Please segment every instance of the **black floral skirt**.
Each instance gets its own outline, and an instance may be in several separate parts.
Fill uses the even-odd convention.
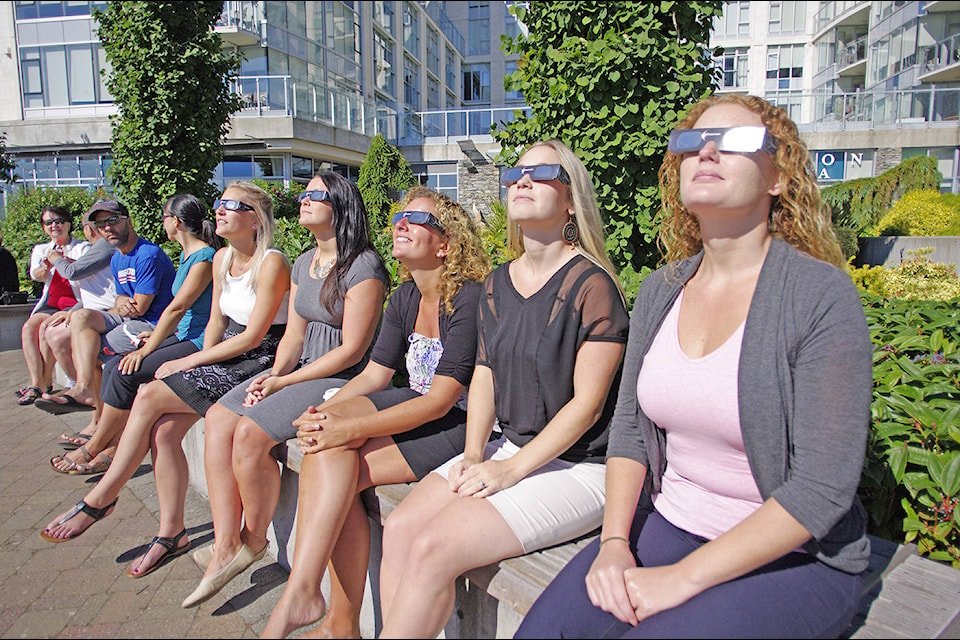
[[[285,329],[284,324],[273,324],[259,345],[246,352],[227,360],[170,375],[162,379],[170,389],[199,415],[204,416],[207,410],[223,396],[237,385],[260,372],[272,367],[278,345]],[[244,326],[230,320],[221,342],[244,332]]]

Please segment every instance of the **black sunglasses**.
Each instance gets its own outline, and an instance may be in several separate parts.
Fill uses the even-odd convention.
[[[117,225],[121,219],[125,219],[127,216],[112,216],[107,218],[94,221],[94,225],[101,230],[105,229],[108,225],[113,226]]]
[[[735,126],[737,127],[718,128],[677,129],[671,132],[668,145],[668,151],[677,154],[691,153],[701,150],[708,142],[713,141],[720,152],[753,153],[762,150],[772,154],[776,151],[777,146],[776,141],[764,126]]]
[[[311,190],[309,191],[305,191],[298,195],[297,200],[300,203],[309,198],[313,202],[319,202],[332,200],[329,192],[324,190]]]
[[[541,182],[557,179],[563,184],[569,185],[571,181],[569,176],[565,169],[559,164],[539,164],[541,165],[518,166],[505,170],[502,175],[500,181],[503,186],[510,186],[516,183],[525,175],[529,176],[531,180]]]
[[[255,211],[255,208],[247,204],[237,200],[221,199],[216,199],[213,204],[213,210],[215,211],[222,206],[225,210],[232,211]]]
[[[420,211],[398,211],[391,217],[391,224],[397,224],[400,220],[405,219],[412,224],[423,225],[432,227],[441,233],[445,233],[445,229],[436,216],[428,212]]]
[[[55,218],[53,219],[42,220],[43,226],[51,226],[55,224],[65,225],[68,222],[64,219],[60,218]]]

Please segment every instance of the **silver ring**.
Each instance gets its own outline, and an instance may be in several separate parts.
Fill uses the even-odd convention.
[[[479,480],[480,484],[480,489],[482,490],[486,488],[486,486],[483,480]]]

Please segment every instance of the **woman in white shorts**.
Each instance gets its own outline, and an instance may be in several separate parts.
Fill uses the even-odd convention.
[[[388,518],[385,527],[381,573],[381,601],[384,623],[382,637],[435,637],[449,618],[454,605],[456,577],[470,569],[570,540],[600,526],[604,503],[604,460],[608,427],[616,397],[608,392],[618,376],[629,323],[620,289],[606,254],[596,194],[583,163],[563,143],[555,140],[533,144],[500,180],[508,189],[509,240],[519,257],[487,276],[479,310],[477,360],[468,398],[465,452],[427,476]],[[488,442],[495,420],[502,430],[502,438]]]

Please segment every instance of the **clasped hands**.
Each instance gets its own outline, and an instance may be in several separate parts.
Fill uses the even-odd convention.
[[[310,406],[292,423],[297,429],[297,435],[301,452],[305,455],[316,453],[337,447],[352,444],[357,447],[366,440],[354,432],[354,421],[338,412],[336,407],[324,408]]]
[[[618,539],[611,540],[602,546],[586,578],[587,591],[591,601],[594,605],[613,615],[622,622],[635,626],[641,621],[662,611],[678,606],[698,593],[677,564],[654,567],[637,567],[630,545]]]
[[[286,386],[281,379],[281,377],[269,372],[256,377],[246,388],[246,395],[242,405],[249,408],[270,395],[277,392]]]
[[[448,485],[450,490],[463,497],[469,496],[483,498],[514,485],[518,480],[512,472],[512,466],[509,460],[496,461],[498,460],[477,461],[464,458],[451,466],[448,475]]]

